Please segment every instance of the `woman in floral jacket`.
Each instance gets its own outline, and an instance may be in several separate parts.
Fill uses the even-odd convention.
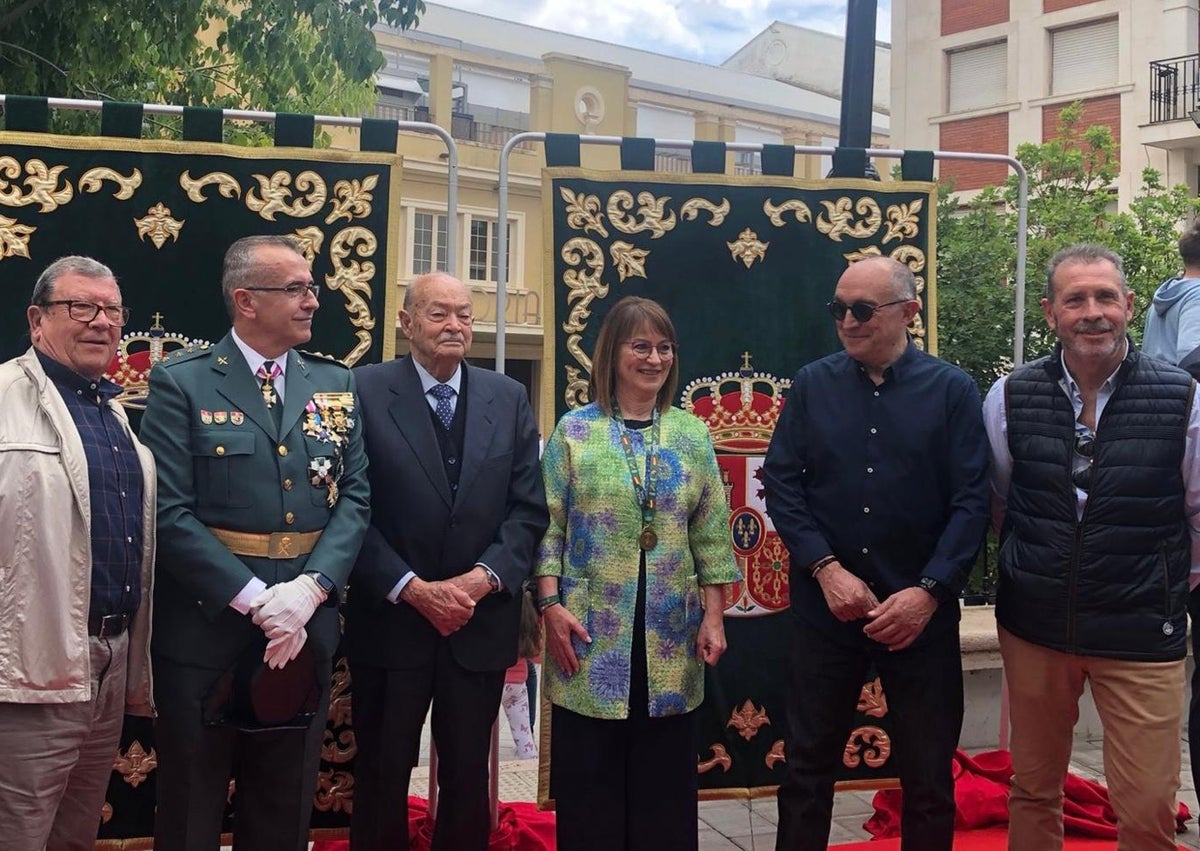
[[[728,506],[708,431],[700,419],[671,406],[679,375],[674,327],[662,307],[650,300],[628,296],[609,311],[598,335],[589,390],[594,402],[562,416],[546,447],[542,464],[552,522],[542,542],[535,571],[549,654],[545,688],[553,706],[551,788],[557,811],[557,847],[562,851],[697,848],[697,773],[691,712],[703,701],[704,663],[714,665],[725,650],[722,585],[741,579],[731,549]]]

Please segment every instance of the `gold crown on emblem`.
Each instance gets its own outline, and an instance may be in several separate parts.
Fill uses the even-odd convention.
[[[716,449],[730,453],[761,454],[766,451],[784,403],[782,392],[791,386],[791,379],[781,379],[769,374],[755,371],[750,364],[751,354],[744,351],[742,366],[739,370],[693,380],[682,390],[681,401],[684,409],[698,417],[706,424]]]
[[[154,322],[148,330],[128,333],[123,336],[106,373],[108,378],[123,388],[116,400],[125,406],[134,409],[143,409],[148,392],[148,380],[150,372],[154,365],[179,349],[208,348],[210,342],[189,338],[180,334],[166,331],[161,322],[163,317],[160,312],[152,315]]]

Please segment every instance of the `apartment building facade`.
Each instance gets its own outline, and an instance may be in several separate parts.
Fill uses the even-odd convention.
[[[1169,184],[1184,183],[1196,192],[1200,149],[1200,124],[1192,118],[1200,91],[1200,18],[1197,0],[892,0],[892,139],[897,147],[1014,154],[1020,142],[1044,142],[1057,134],[1061,109],[1077,100],[1083,103],[1083,125],[1108,125],[1119,145],[1121,166],[1118,189],[1122,207],[1138,191],[1144,166],[1157,168]],[[1008,173],[1004,166],[966,163],[942,163],[939,176],[964,191],[1003,181]]]

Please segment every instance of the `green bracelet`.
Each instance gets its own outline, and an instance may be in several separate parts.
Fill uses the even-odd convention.
[[[537,600],[535,606],[538,612],[541,613],[554,605],[562,603],[558,594],[554,594]]]

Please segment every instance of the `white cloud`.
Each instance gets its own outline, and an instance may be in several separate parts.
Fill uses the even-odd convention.
[[[846,0],[601,0],[536,0],[518,4],[507,0],[431,0],[445,5],[545,28],[683,58],[719,64],[775,20],[841,35],[845,32]],[[890,39],[890,0],[879,0],[876,39]]]

